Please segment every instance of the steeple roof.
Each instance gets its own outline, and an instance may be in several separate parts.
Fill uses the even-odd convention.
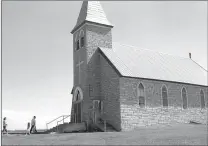
[[[72,31],[72,33],[83,23],[87,21],[88,22],[96,23],[109,26],[112,27],[114,26],[109,22],[103,9],[99,1],[83,1],[82,5],[77,22],[75,26]]]

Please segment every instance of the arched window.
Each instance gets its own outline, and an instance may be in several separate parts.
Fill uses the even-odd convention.
[[[137,95],[139,99],[139,105],[140,107],[144,107],[145,105],[145,98],[144,91],[144,87],[142,83],[140,83],[137,90]]]
[[[75,101],[79,101],[80,99],[80,94],[78,89],[76,96],[75,100],[76,99]]]
[[[182,94],[181,94],[183,102],[183,109],[187,109],[187,93],[185,88],[182,88]]]
[[[205,102],[204,93],[202,89],[200,92],[201,105],[201,108],[205,108]]]
[[[162,95],[163,107],[167,107],[168,105],[168,96],[167,89],[165,85],[163,85],[162,90]]]
[[[82,101],[83,95],[81,88],[77,87],[74,92],[74,94],[73,101],[77,103],[78,102]]]
[[[82,121],[82,107],[83,93],[81,88],[80,87],[76,87],[75,91],[74,89],[73,102],[73,110],[72,121],[76,123],[81,123]]]
[[[80,47],[79,46],[80,42],[79,44],[79,40],[77,40],[76,45],[76,50],[79,50]]]
[[[81,30],[79,35],[80,41],[80,48],[84,47],[84,32],[85,31]]]
[[[84,45],[84,36],[82,36],[81,39],[81,47],[85,46]]]

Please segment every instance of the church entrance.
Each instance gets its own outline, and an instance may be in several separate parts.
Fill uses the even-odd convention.
[[[73,110],[74,108],[73,121],[75,123],[81,123],[82,121],[82,105],[83,95],[82,91],[80,87],[77,87],[75,90],[73,100]]]
[[[92,114],[93,123],[97,123],[99,119],[102,115],[103,111],[103,102],[99,100],[93,100],[93,116]]]

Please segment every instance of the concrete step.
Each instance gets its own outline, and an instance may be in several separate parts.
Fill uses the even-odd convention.
[[[106,132],[116,132],[115,128],[113,128],[110,124],[106,123]],[[95,126],[95,127],[99,128],[103,133],[105,131],[104,124],[105,123],[96,123]]]
[[[60,132],[64,133],[79,132],[85,132],[87,129],[86,125],[83,121],[83,123],[71,123],[64,125],[60,131]]]

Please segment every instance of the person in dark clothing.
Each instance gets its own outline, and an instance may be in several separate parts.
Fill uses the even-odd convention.
[[[4,117],[3,122],[3,131],[2,131],[4,135],[4,133],[5,131],[7,135],[8,133],[7,128],[6,117]]]

